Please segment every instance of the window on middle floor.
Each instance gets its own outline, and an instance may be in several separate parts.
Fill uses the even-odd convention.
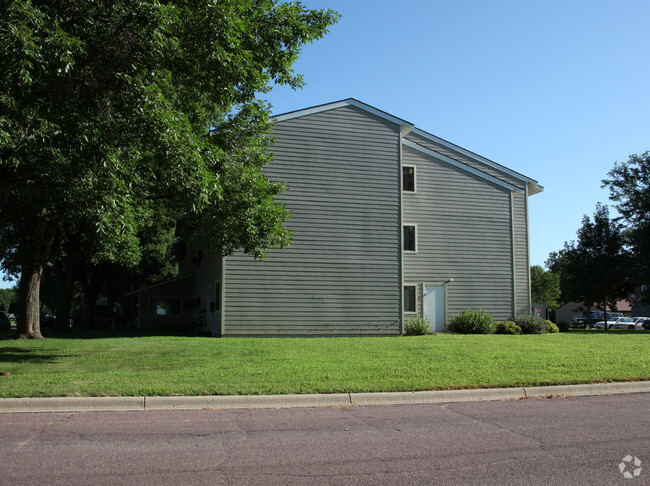
[[[405,224],[403,228],[403,250],[405,251],[416,252],[416,226],[414,225]]]
[[[415,166],[404,166],[402,169],[402,174],[403,192],[415,192]]]

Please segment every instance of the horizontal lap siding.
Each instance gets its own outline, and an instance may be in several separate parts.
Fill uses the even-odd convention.
[[[510,191],[453,166],[409,148],[404,149],[404,164],[415,165],[417,193],[403,195],[403,222],[417,224],[417,254],[404,253],[404,282],[409,283],[441,283],[453,278],[453,282],[449,284],[447,294],[447,318],[469,307],[476,308],[482,307],[493,314],[497,319],[505,319],[512,314],[513,281],[512,276],[512,237],[510,203]],[[422,309],[422,302],[418,302],[418,309]]]
[[[399,127],[352,106],[279,122],[273,130],[275,161],[264,171],[271,180],[287,182],[288,191],[279,198],[293,214],[286,224],[292,231],[292,244],[284,250],[271,249],[267,261],[257,262],[240,253],[226,259],[225,314],[224,335],[333,335],[398,334],[400,306],[399,246]]]
[[[517,314],[529,314],[531,310],[530,285],[529,276],[529,253],[527,221],[527,200],[525,195],[520,195],[513,198],[514,227],[515,243],[516,279],[516,292]]]

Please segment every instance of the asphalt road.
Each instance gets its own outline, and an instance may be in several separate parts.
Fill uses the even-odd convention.
[[[250,410],[223,410],[0,414],[0,485],[28,485],[141,485],[340,484],[383,485],[389,484],[574,485],[650,485],[650,394],[630,394],[626,395],[441,404]],[[627,455],[641,460],[640,471],[632,458],[621,473],[619,465]],[[638,475],[627,480],[622,473],[636,471]]]

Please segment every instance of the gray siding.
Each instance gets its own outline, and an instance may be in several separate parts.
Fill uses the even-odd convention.
[[[493,183],[405,146],[403,164],[416,166],[416,194],[404,193],[403,198],[403,219],[405,224],[417,223],[417,254],[404,253],[404,284],[441,283],[454,278],[447,288],[447,319],[468,307],[483,308],[501,320],[509,317],[513,310],[513,255],[510,198],[510,191]],[[422,310],[422,294],[418,291],[418,313]]]
[[[529,314],[531,311],[530,286],[529,253],[528,233],[527,200],[527,194],[523,195],[513,196],[514,232],[516,272],[516,314]]]
[[[294,215],[287,223],[293,232],[291,245],[285,250],[271,249],[267,261],[257,262],[241,252],[225,259],[225,298],[224,335],[290,335],[313,334],[347,335],[399,333],[401,282],[399,267],[399,126],[354,107],[349,106],[280,122],[273,130],[275,161],[264,171],[271,180],[288,182],[288,190],[281,198]]]

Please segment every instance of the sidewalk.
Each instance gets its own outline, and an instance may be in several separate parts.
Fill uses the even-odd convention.
[[[506,388],[453,390],[384,393],[355,393],[300,395],[215,396],[93,397],[15,398],[0,399],[0,413],[39,412],[83,412],[177,410],[255,408],[341,407],[350,406],[466,402],[467,401],[498,400],[570,396],[606,395],[628,393],[650,393],[650,381],[616,383]]]

